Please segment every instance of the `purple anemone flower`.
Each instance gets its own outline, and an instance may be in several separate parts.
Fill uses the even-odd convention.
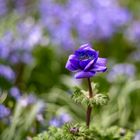
[[[106,65],[107,61],[105,58],[101,58],[99,57],[99,53],[93,49],[91,47],[89,44],[85,44],[83,45],[77,50],[76,50],[74,54],[70,55],[67,62],[65,67],[70,71],[74,72],[78,72],[75,75],[75,77],[76,79],[87,78],[93,77],[96,73],[97,72],[105,72],[107,69]]]

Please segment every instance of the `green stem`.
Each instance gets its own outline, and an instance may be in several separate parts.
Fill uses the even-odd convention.
[[[92,110],[92,107],[89,105],[88,104],[86,118],[86,123],[88,129],[90,125],[91,114]],[[93,96],[92,88],[90,78],[86,79],[88,80],[89,94],[89,98],[92,98]]]

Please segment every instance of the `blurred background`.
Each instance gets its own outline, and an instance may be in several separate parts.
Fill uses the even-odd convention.
[[[94,109],[92,120],[93,124],[106,128],[115,125],[137,132],[140,128],[140,62],[140,2],[139,0],[80,0],[6,0],[0,0],[0,134],[1,140],[17,140],[28,139],[47,129],[51,125],[61,127],[64,123],[72,121],[75,122],[81,122],[85,121],[85,107],[75,104],[71,99],[72,92],[74,86],[82,86],[86,89],[86,81],[84,81],[74,79],[72,74],[65,69],[65,65],[69,55],[73,53],[79,46],[85,43],[90,43],[94,49],[99,50],[100,56],[108,58],[108,71],[104,73],[92,78],[92,81],[98,83],[99,92],[107,92],[109,96],[110,100],[107,106]]]

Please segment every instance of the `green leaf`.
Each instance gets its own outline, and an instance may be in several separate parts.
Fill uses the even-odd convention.
[[[93,98],[92,102],[93,100],[93,104],[100,105],[102,106],[107,104],[109,100],[109,97],[107,95],[101,94],[96,94]]]

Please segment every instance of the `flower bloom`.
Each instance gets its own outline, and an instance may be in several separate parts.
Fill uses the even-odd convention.
[[[66,113],[63,113],[58,116],[54,117],[49,121],[49,125],[57,127],[61,127],[62,125],[71,121],[72,119],[70,115]]]
[[[6,107],[2,104],[0,104],[0,120],[10,115],[10,109]]]
[[[0,64],[0,77],[2,77],[6,79],[6,80],[13,81],[15,78],[15,74],[11,68],[11,67],[4,65]]]
[[[97,71],[98,72],[105,72],[107,69],[106,64],[107,60],[105,58],[101,58],[99,57],[99,53],[93,49],[91,47],[89,44],[85,44],[83,45],[77,50],[76,50],[74,54],[70,55],[67,62],[65,67],[70,71],[74,72],[78,72],[75,74],[75,78],[79,79],[82,78],[89,78],[95,75]]]
[[[122,64],[117,64],[112,67],[112,69],[107,76],[107,78],[109,82],[114,82],[119,80],[117,79],[121,79],[119,78],[124,79],[133,79],[134,78],[136,73],[136,69],[134,65],[127,63],[120,63]]]

